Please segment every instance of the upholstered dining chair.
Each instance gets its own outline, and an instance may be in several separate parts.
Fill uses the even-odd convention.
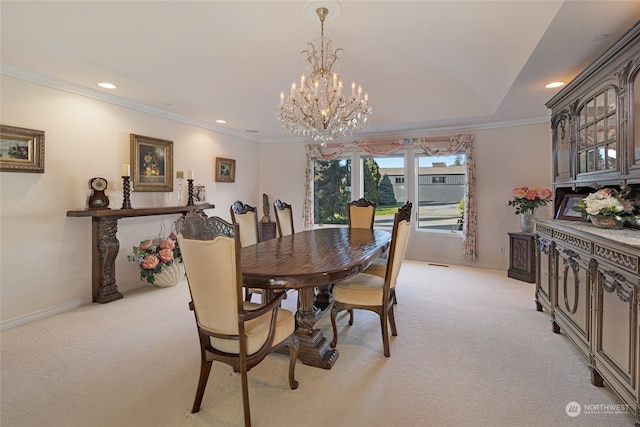
[[[256,208],[238,200],[231,205],[230,211],[232,222],[239,225],[240,241],[242,247],[257,244],[259,240],[257,212]],[[263,293],[261,289],[253,288],[245,288],[245,301],[251,301],[252,295],[255,294],[262,295]]]
[[[349,228],[364,228],[373,229],[375,218],[375,210],[376,206],[375,202],[369,201],[363,198],[348,203]],[[378,276],[384,278],[386,274],[388,255],[385,253],[384,255],[376,259],[364,272],[368,274],[373,274]],[[394,295],[394,303],[398,303],[396,298]]]
[[[350,228],[373,229],[376,205],[375,202],[370,201],[363,198],[358,199],[360,200],[353,201],[348,204],[348,214],[349,226]]]
[[[274,203],[274,210],[276,215],[276,220],[278,231],[280,237],[289,235],[294,233],[294,228],[292,210],[292,206],[278,199]]]
[[[241,249],[238,224],[231,224],[218,217],[208,217],[201,211],[191,211],[177,221],[178,240],[186,270],[188,284],[191,295],[190,309],[194,311],[201,349],[201,364],[199,381],[191,413],[199,411],[213,362],[218,361],[229,365],[241,375],[241,379],[245,426],[251,426],[250,415],[247,372],[274,351],[288,346],[289,356],[289,384],[291,389],[297,389],[298,383],[295,379],[295,366],[298,350],[298,339],[294,336],[295,322],[293,313],[280,307],[284,292],[263,305],[243,301],[242,294]]]
[[[244,247],[258,243],[259,239],[257,212],[256,208],[238,200],[231,205],[230,211],[232,222],[240,225],[240,238],[241,246]]]
[[[411,225],[411,218],[412,202],[407,202],[395,215],[386,273],[385,278],[363,272],[343,281],[335,283],[333,290],[333,296],[334,304],[331,311],[331,320],[333,332],[333,339],[330,346],[336,348],[338,336],[336,322],[336,316],[340,311],[350,310],[349,326],[353,324],[353,309],[363,309],[376,312],[380,317],[383,341],[384,353],[386,357],[390,356],[388,329],[390,325],[392,336],[397,335],[394,313],[394,298],[397,279],[405,252]]]

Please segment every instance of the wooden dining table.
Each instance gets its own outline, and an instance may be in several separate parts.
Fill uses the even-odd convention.
[[[242,248],[242,269],[244,286],[265,289],[265,299],[269,300],[275,292],[292,289],[298,290],[298,308],[296,314],[297,327],[296,334],[300,345],[298,357],[305,364],[330,370],[340,354],[338,350],[330,348],[328,341],[315,325],[325,311],[331,308],[331,303],[325,304],[321,310],[314,302],[315,287],[325,287],[362,272],[390,246],[391,233],[383,230],[339,228],[329,228],[325,227],[296,233],[286,236],[260,242],[260,243]]]

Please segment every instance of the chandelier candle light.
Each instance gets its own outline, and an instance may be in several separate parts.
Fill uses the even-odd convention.
[[[319,49],[312,43],[308,42],[308,49],[301,52],[307,55],[307,62],[311,65],[313,70],[309,76],[302,75],[299,88],[292,82],[290,94],[286,99],[283,91],[280,96],[280,104],[277,109],[277,116],[283,127],[297,136],[309,138],[314,142],[322,144],[348,134],[352,134],[362,129],[365,125],[372,111],[368,104],[368,94],[362,94],[362,88],[354,82],[351,86],[351,95],[346,97],[343,93],[343,83],[338,74],[332,71],[332,67],[338,59],[338,55],[343,49],[339,48],[334,51],[331,47],[331,40],[324,40],[324,21],[329,12],[327,8],[322,7],[315,10],[321,22],[321,36]]]

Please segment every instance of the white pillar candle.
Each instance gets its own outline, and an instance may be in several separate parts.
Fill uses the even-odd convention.
[[[194,174],[192,170],[188,170],[187,175],[188,175],[188,179],[189,179],[193,180],[194,178]]]
[[[120,176],[130,176],[130,165],[128,164],[122,164],[122,175]]]

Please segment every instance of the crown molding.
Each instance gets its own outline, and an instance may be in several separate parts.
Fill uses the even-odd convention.
[[[72,83],[50,76],[4,63],[0,63],[0,74],[44,86],[95,99],[123,107],[182,123],[206,129],[218,133],[227,135],[254,142],[260,142],[257,138],[214,125],[210,123],[167,111],[162,109],[126,99],[115,95]]]
[[[0,74],[44,86],[95,99],[123,107],[193,126],[256,143],[309,143],[307,139],[294,137],[290,138],[262,138],[241,133],[206,122],[126,99],[109,93],[68,82],[51,76],[3,63],[0,63]],[[519,120],[500,122],[447,126],[402,130],[371,132],[359,132],[356,139],[405,138],[424,137],[429,135],[445,133],[457,133],[520,126],[550,122],[550,113],[548,116]],[[352,137],[339,140],[343,143],[354,139],[353,135]]]

